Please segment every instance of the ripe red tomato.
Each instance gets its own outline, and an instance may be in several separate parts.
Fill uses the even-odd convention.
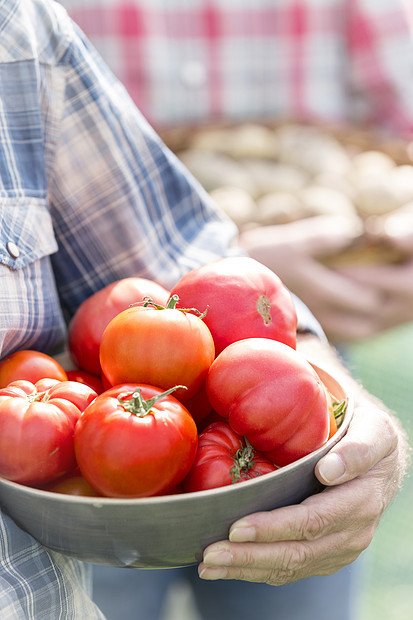
[[[45,392],[51,388],[53,386],[61,382],[60,380],[51,378],[42,378],[35,382],[35,384],[37,392]],[[18,384],[23,380],[17,380],[8,385],[14,385]]]
[[[100,395],[85,409],[75,428],[75,447],[77,460],[82,474],[92,487],[98,490],[102,495],[121,498],[150,496],[165,493],[179,485],[188,472],[194,460],[198,437],[195,422],[185,407],[172,394],[164,393],[156,387],[146,385],[126,384],[112,388]]]
[[[64,476],[54,481],[42,489],[52,492],[70,495],[90,497],[99,496],[98,492],[93,489],[81,474],[77,467],[73,472],[70,472]]]
[[[103,371],[100,376],[103,388],[103,391],[105,391],[112,387],[112,385],[108,380],[104,374]]]
[[[223,417],[214,411],[212,409],[211,411],[198,425],[197,423],[198,429],[198,433],[200,433],[204,430],[211,424],[215,422],[221,422],[223,421]]]
[[[41,485],[51,481],[74,469],[76,465],[73,436],[74,429],[81,412],[77,406],[63,395],[61,390],[54,394],[47,392],[38,392],[35,385],[25,380],[15,382],[0,390],[0,475],[10,480],[29,485]],[[65,383],[58,383],[50,389],[60,388]]]
[[[169,296],[168,291],[158,283],[144,278],[136,277],[130,277],[113,282],[85,300],[80,306],[70,322],[68,330],[68,344],[73,359],[77,366],[95,375],[100,375],[99,350],[101,337],[106,326],[118,313],[128,308],[131,304],[142,301],[145,297],[149,297],[159,304],[166,304]]]
[[[188,400],[185,403],[186,408],[188,409],[197,424],[198,432],[200,428],[205,426],[204,422],[212,412],[212,407],[208,399],[206,392],[205,383],[199,392],[198,392]]]
[[[188,492],[200,491],[242,482],[276,470],[276,466],[266,457],[253,448],[243,437],[234,432],[225,421],[211,423],[199,436],[197,453],[192,467],[188,475],[183,482],[184,490]]]
[[[140,305],[134,306],[118,314],[109,324],[103,333],[100,349],[100,359],[102,370],[107,380],[113,385],[130,382],[150,384],[166,389],[179,385],[186,386],[187,390],[181,389],[173,395],[184,403],[202,388],[208,369],[215,357],[214,344],[210,331],[200,317],[174,308],[177,299],[171,299],[166,308],[150,305]]]
[[[179,295],[179,307],[186,308],[195,307],[203,310],[208,308],[204,321],[212,333],[217,355],[232,342],[251,337],[263,337],[277,340],[295,348],[296,340],[297,315],[292,297],[277,275],[261,263],[249,257],[232,257],[218,260],[186,273],[174,287],[171,293]]]
[[[98,394],[104,391],[103,384],[101,378],[86,371],[78,369],[68,370],[66,372],[68,380],[78,382],[88,386],[94,390]]]
[[[0,361],[0,388],[5,387],[11,382],[22,379],[35,383],[42,378],[54,378],[62,381],[67,379],[67,375],[63,368],[55,359],[48,355],[38,351],[30,350],[22,350],[12,353]]]
[[[211,365],[206,382],[207,393],[214,410],[228,420],[234,431],[246,437],[251,444],[279,466],[288,464],[310,453],[324,444],[329,436],[329,414],[326,390],[314,369],[300,353],[280,342],[262,338],[253,338],[236,342],[228,346]]]
[[[72,402],[79,410],[81,412],[98,396],[97,392],[87,385],[76,381],[64,381],[56,383],[47,390],[43,395],[42,399],[45,403],[53,399],[63,399]],[[40,382],[36,384],[37,389]]]

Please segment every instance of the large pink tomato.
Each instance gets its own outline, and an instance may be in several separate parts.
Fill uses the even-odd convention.
[[[253,447],[261,452],[277,465],[282,466],[301,458],[322,446],[329,437],[330,417],[326,390],[318,375],[306,359],[294,349],[274,340],[259,338],[253,338],[236,342],[228,346],[215,360],[211,366],[206,381],[207,394],[212,406],[217,413],[226,418],[235,432],[246,437]]]
[[[231,257],[221,259],[195,269],[185,274],[170,292],[179,296],[179,307],[184,308],[194,307],[203,311],[208,308],[204,321],[209,328],[214,339],[216,355],[231,343],[245,338],[258,337],[268,338],[280,341],[295,349],[296,343],[297,316],[292,296],[276,274],[258,261],[248,257]]]

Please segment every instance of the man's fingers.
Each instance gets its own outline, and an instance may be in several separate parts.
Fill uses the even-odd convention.
[[[397,433],[389,414],[376,408],[366,407],[357,407],[354,412],[353,417],[346,435],[334,446],[330,452],[317,463],[315,473],[320,482],[326,485],[337,485],[363,475],[397,449]]]
[[[263,582],[273,585],[280,585],[315,575],[328,575],[353,562],[370,544],[382,513],[392,497],[401,478],[398,454],[398,434],[391,416],[378,408],[359,406],[355,411],[347,434],[317,466],[317,476],[329,485],[320,493],[309,497],[300,504],[248,515],[234,523],[230,529],[229,540],[214,543],[205,550],[203,562],[199,566],[200,577],[208,580],[229,579]]]
[[[367,487],[372,485],[370,480],[362,479],[346,484],[325,489],[322,493],[309,497],[300,504],[285,507],[266,512],[257,512],[239,520],[230,527],[229,540],[236,543],[253,542],[265,543],[270,542],[293,540],[298,541],[312,541],[317,540],[325,536],[339,532],[348,527],[355,529],[356,525],[355,512],[359,521],[364,523],[374,521],[376,513],[381,512],[382,507],[376,505],[371,497],[370,505],[365,506]]]
[[[305,504],[282,507],[274,511],[255,513],[233,524],[230,529],[229,538],[231,542],[271,542],[285,540],[312,540],[330,531],[329,517],[325,516],[321,517],[319,511],[315,512],[310,511]]]
[[[331,574],[355,560],[365,547],[357,537],[353,537],[349,545],[345,531],[333,535],[324,537],[316,541],[283,541],[271,543],[231,543],[224,541],[211,546],[204,552],[204,559],[199,568],[199,573],[203,579],[239,579],[270,583],[274,585],[282,585],[314,574],[321,575]]]

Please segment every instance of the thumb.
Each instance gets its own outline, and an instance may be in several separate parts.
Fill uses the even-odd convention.
[[[396,429],[389,414],[383,410],[369,406],[364,406],[355,408],[347,433],[316,465],[315,474],[321,483],[327,486],[331,486],[343,483],[366,473],[387,456],[396,450],[398,441]]]

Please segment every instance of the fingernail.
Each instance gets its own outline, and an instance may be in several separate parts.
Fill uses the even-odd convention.
[[[232,542],[251,542],[255,541],[256,537],[256,529],[246,524],[244,526],[243,522],[240,522],[230,530],[229,539]]]
[[[232,562],[232,555],[229,551],[223,550],[212,550],[206,552],[203,559],[204,564],[216,566],[229,566]]]
[[[327,454],[320,462],[318,469],[320,475],[326,483],[330,483],[336,482],[344,475],[345,471],[345,465],[343,461],[339,455],[335,453]]]
[[[226,568],[222,567],[203,567],[199,573],[199,577],[206,580],[214,580],[223,579],[227,576],[227,572]]]

